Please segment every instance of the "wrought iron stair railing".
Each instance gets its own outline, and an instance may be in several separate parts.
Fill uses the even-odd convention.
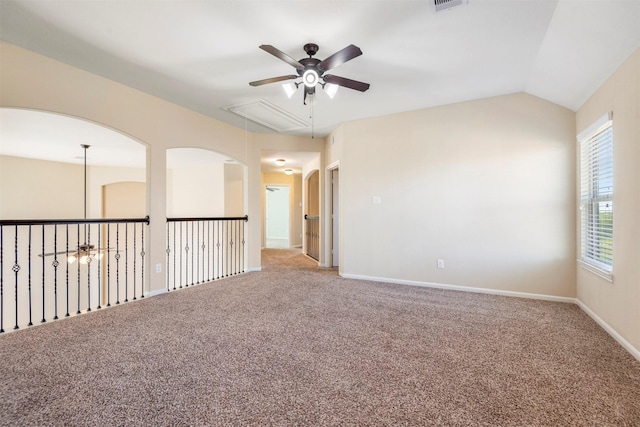
[[[248,216],[242,217],[206,217],[184,218],[167,218],[167,253],[166,281],[168,290],[174,290],[216,280],[245,272],[245,224],[248,220]]]
[[[5,332],[5,327],[19,328],[45,322],[131,301],[145,296],[145,236],[148,232],[149,217],[141,218],[58,220],[0,220],[0,333]]]

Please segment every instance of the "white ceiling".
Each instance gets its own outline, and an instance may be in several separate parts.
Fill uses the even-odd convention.
[[[432,11],[429,0],[366,0],[344,1],[320,0],[261,1],[249,0],[200,0],[182,1],[152,0],[17,0],[0,0],[1,39],[125,84],[242,128],[246,120],[222,109],[224,107],[263,99],[314,125],[290,134],[323,136],[344,121],[524,91],[576,111],[603,81],[640,45],[640,0],[469,0],[468,4],[437,14]],[[298,60],[306,56],[301,46],[311,41],[321,46],[316,58],[323,59],[352,43],[362,48],[363,55],[332,70],[331,74],[371,83],[371,89],[362,93],[342,87],[333,101],[321,93],[313,107],[303,105],[301,89],[289,100],[278,83],[252,88],[247,82],[292,73],[293,68],[257,47],[269,43]],[[250,132],[274,132],[249,121]],[[3,134],[2,150],[7,145]]]

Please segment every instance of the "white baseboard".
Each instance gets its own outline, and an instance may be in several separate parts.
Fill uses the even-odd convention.
[[[377,277],[348,274],[340,274],[342,277],[351,279],[390,283],[422,287],[468,292],[496,295],[514,297],[525,298],[567,303],[575,303],[575,298],[555,296],[551,295],[519,292],[471,287],[430,282],[396,279]]]
[[[245,269],[245,272],[255,272],[262,271],[262,267],[250,267]]]
[[[578,299],[576,299],[576,304],[613,338],[634,357],[640,362],[640,350],[637,349],[616,331],[593,311],[584,303]]]
[[[148,292],[145,296],[146,297],[151,297],[166,293],[169,291],[165,288],[165,289],[156,290]]]

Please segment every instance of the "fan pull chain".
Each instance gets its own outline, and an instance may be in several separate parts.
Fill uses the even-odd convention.
[[[311,138],[314,139],[314,120],[313,107],[315,99],[313,99],[310,103],[311,117],[310,115],[311,123]]]

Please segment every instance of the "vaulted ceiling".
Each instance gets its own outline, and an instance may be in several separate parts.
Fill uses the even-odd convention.
[[[640,44],[640,2],[636,0],[474,0],[444,12],[435,13],[430,0],[343,1],[317,0],[261,1],[239,0],[192,0],[188,1],[142,0],[55,0],[0,0],[1,39],[139,89],[239,127],[245,127],[245,120],[227,111],[222,107],[263,100],[305,121],[309,125],[286,133],[323,136],[345,121],[517,92],[527,92],[576,111],[585,100]],[[303,45],[310,42],[320,45],[316,58],[323,59],[352,43],[361,48],[364,54],[331,70],[331,74],[371,83],[371,88],[363,93],[342,87],[333,101],[320,92],[314,105],[303,105],[302,88],[289,100],[279,83],[255,87],[248,86],[250,81],[295,73],[294,68],[257,47],[269,43],[297,60],[306,57]],[[268,128],[249,122],[251,132],[274,132]]]

